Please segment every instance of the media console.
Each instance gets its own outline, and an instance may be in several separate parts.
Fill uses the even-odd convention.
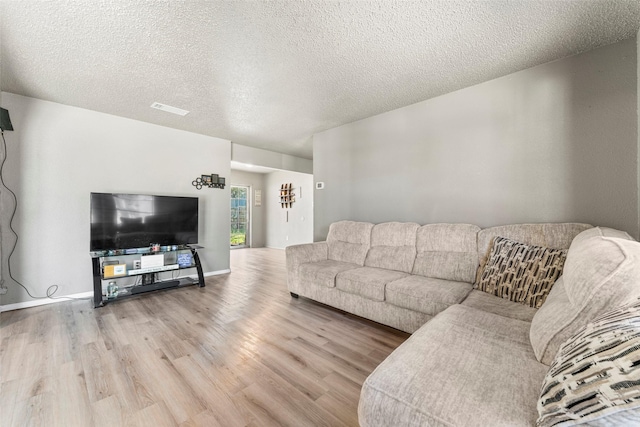
[[[145,250],[138,252],[126,250],[91,252],[92,261],[94,293],[94,308],[101,307],[110,302],[157,290],[194,285],[205,287],[204,276],[197,250],[204,247],[196,245],[185,245],[183,246],[171,247],[150,253]],[[172,272],[188,268],[196,268],[198,279],[187,277],[156,280],[156,274],[162,272]],[[119,286],[116,294],[109,294],[109,286],[103,291],[104,282],[115,282],[122,278],[142,277],[142,284],[137,283]],[[134,268],[135,262],[140,260],[144,255],[165,255],[163,265]],[[191,264],[177,263],[179,253],[191,253]],[[105,266],[110,268],[109,274],[105,275]]]

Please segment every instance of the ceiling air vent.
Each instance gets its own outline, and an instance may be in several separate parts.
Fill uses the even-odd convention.
[[[152,108],[179,115],[184,116],[189,113],[189,111],[174,107],[157,102],[155,102],[151,104],[151,108]]]

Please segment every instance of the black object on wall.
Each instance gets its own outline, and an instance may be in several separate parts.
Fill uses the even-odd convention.
[[[217,175],[219,174],[204,175],[204,174],[192,181],[192,185],[196,187],[199,190],[205,187],[212,188],[225,189],[225,178]]]
[[[195,197],[185,197],[131,194],[91,193],[90,221],[91,229],[90,251],[99,252],[148,247],[152,242],[161,245],[182,245],[198,243],[198,213],[199,199]]]
[[[0,108],[0,130],[3,131],[12,131],[15,129],[13,129],[8,110],[4,109],[5,108]]]

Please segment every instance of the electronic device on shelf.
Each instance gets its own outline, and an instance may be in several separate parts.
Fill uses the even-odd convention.
[[[199,201],[197,197],[188,197],[109,193],[91,193],[90,220],[90,254],[92,259],[94,299],[94,307],[100,307],[109,302],[155,290],[192,285],[205,286],[202,268],[197,250],[203,248],[198,244],[198,219]],[[198,278],[185,277],[166,279],[159,278],[158,273],[195,267]],[[140,276],[141,285],[125,287],[119,292],[116,281],[121,278],[129,278],[133,276]],[[105,295],[103,284],[106,280],[111,280]]]
[[[117,258],[114,256],[95,252],[91,253],[93,274],[94,308],[100,307],[110,302],[134,296],[138,294],[167,288],[194,285],[205,287],[204,274],[197,250],[204,247],[194,244],[176,247],[173,254],[168,255],[167,264],[142,266],[141,260],[126,260],[121,255]],[[121,286],[119,292],[109,292],[109,286],[105,294],[105,281],[113,282],[115,289],[119,289],[115,283],[119,279],[131,281],[131,277],[140,276],[136,281],[142,285]],[[174,272],[190,268],[196,268],[197,277],[161,278],[158,274],[164,272]],[[156,255],[145,255],[145,257],[164,257],[163,253]],[[126,268],[130,266],[139,268]],[[127,255],[131,257],[136,255]]]
[[[181,284],[179,280],[170,280],[172,281],[154,282],[149,284],[143,285],[134,286],[131,290],[131,294],[134,295],[147,292],[164,289],[177,287]]]
[[[130,194],[104,193],[91,193],[90,224],[90,251],[96,252],[103,251],[110,255],[112,251],[120,251],[124,253],[133,253],[134,248],[149,247],[152,243],[164,246],[194,244],[198,244],[198,217],[199,199],[195,197],[188,197]]]

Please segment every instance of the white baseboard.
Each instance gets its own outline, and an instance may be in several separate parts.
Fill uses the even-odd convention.
[[[210,272],[208,272],[203,274],[205,277],[219,275],[230,273],[231,273],[231,270],[229,269],[223,269],[225,270],[221,270]],[[197,278],[197,275],[196,276]]]
[[[224,274],[231,273],[231,270],[229,269],[224,269],[226,270],[221,270],[203,273],[203,276],[206,277],[220,275]],[[197,274],[186,276],[189,277],[196,279],[198,278]]]
[[[16,310],[38,306],[62,302],[80,298],[85,299],[93,299],[94,294],[93,291],[72,294],[59,297],[38,299],[34,300],[4,305],[0,305],[0,313],[2,312]],[[231,269],[224,269],[226,270],[221,270],[209,272],[202,274],[206,277],[220,275],[230,273]],[[197,278],[197,274],[186,276],[198,279]]]
[[[61,297],[45,298],[22,302],[4,305],[0,305],[0,312],[16,310],[38,306],[56,303],[80,298],[85,299],[93,299],[93,291],[89,291],[85,292],[67,295]]]

